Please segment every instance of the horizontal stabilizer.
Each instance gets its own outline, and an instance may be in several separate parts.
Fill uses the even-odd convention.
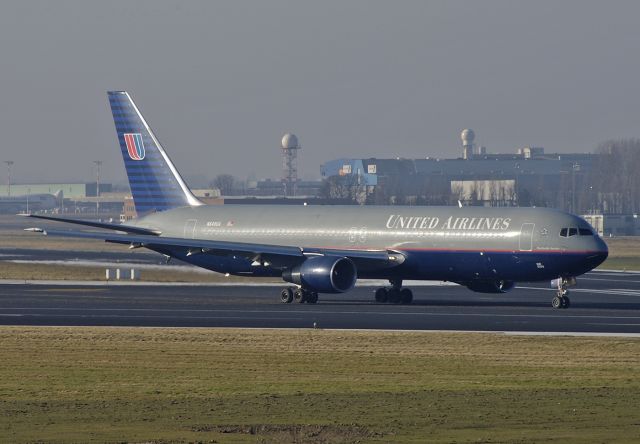
[[[80,225],[123,232],[133,234],[159,236],[160,232],[148,229],[137,227],[118,224],[105,223],[90,221],[75,219],[28,214],[19,214],[20,216],[46,220]]]

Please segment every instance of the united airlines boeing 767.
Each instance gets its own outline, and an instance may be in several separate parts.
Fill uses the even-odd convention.
[[[243,276],[276,276],[292,284],[281,291],[281,302],[317,303],[319,293],[343,293],[352,289],[358,278],[387,279],[391,285],[374,292],[377,302],[410,303],[413,298],[412,292],[402,286],[403,280],[434,280],[455,282],[477,292],[504,293],[514,288],[516,281],[551,281],[558,291],[551,304],[555,308],[568,308],[567,288],[575,283],[576,277],[600,265],[608,255],[607,246],[583,218],[554,209],[534,208],[347,206],[203,205],[191,192],[128,93],[117,90],[108,94],[120,146],[138,218],[124,225],[41,216],[31,216],[110,230],[98,232],[29,229],[51,235],[87,238],[128,245],[132,248],[143,247],[209,270]]]

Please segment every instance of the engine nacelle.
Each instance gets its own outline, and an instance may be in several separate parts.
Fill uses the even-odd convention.
[[[469,283],[465,286],[471,290],[475,292],[486,293],[505,293],[511,290],[515,287],[516,283],[512,281],[497,280],[499,281],[478,281]]]
[[[283,280],[299,285],[310,290],[322,293],[341,293],[351,290],[355,285],[357,278],[357,270],[353,262],[349,259],[345,257],[317,256],[311,256],[299,265],[283,272],[282,276]]]

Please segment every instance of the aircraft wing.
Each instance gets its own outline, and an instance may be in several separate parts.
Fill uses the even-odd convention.
[[[104,232],[93,232],[58,230],[46,230],[38,228],[30,228],[26,231],[38,232],[45,235],[102,240],[109,243],[128,244],[132,248],[144,247],[159,252],[180,252],[188,256],[196,254],[207,254],[227,256],[234,255],[244,257],[253,261],[269,262],[275,267],[286,267],[302,263],[307,257],[321,255],[347,257],[351,259],[359,269],[379,269],[392,267],[400,264],[404,261],[404,257],[401,253],[385,250],[361,250],[310,248],[264,244],[183,238],[164,237],[154,235],[124,234]]]

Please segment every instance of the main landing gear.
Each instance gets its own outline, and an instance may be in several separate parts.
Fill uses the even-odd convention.
[[[572,286],[576,284],[576,278],[559,278],[553,281],[557,290],[556,296],[552,300],[552,307],[555,309],[565,309],[570,307],[570,300],[568,296],[569,292],[568,287]]]
[[[281,290],[281,303],[290,303],[295,301],[297,303],[308,303],[313,304],[317,303],[318,299],[318,293],[310,290],[305,289],[301,287],[287,287]]]
[[[382,303],[409,304],[413,302],[413,295],[411,290],[407,288],[402,288],[402,279],[390,279],[391,287],[386,287],[378,288],[375,293],[375,298],[376,302]]]

